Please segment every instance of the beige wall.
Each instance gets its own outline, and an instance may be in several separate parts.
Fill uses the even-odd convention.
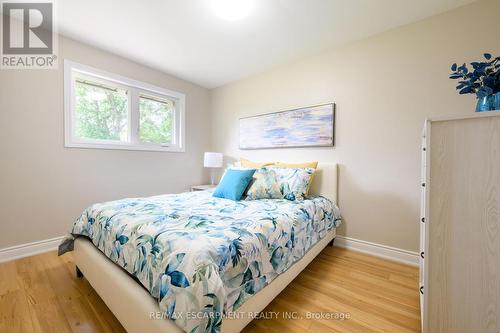
[[[477,60],[486,50],[499,55],[500,0],[485,0],[418,23],[402,27],[365,40],[216,89],[212,93],[213,121],[213,148],[235,158],[242,156],[256,160],[311,161],[335,161],[340,163],[339,204],[345,221],[338,234],[358,239],[414,251],[418,250],[420,185],[420,136],[425,117],[450,114],[469,114],[473,112],[475,100],[472,96],[458,96],[454,88],[455,82],[448,79],[450,63]],[[333,101],[337,103],[336,148],[281,149],[244,151],[238,150],[238,118],[258,114]]]
[[[59,70],[0,70],[0,248],[61,236],[68,231],[72,222],[86,206],[96,202],[126,197],[151,195],[184,191],[191,184],[198,184],[207,181],[202,162],[203,152],[209,149],[210,130],[206,124],[210,122],[210,92],[203,88],[71,40],[60,38],[59,57],[60,61]],[[67,59],[186,94],[186,153],[179,153],[123,151],[63,148],[63,59]]]

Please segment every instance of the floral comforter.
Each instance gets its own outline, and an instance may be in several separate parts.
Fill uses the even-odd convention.
[[[210,190],[180,194],[121,200],[96,204],[86,209],[73,226],[71,233],[73,237],[86,236],[109,258],[133,276],[157,299],[164,314],[187,332],[219,332],[223,314],[234,311],[250,297],[259,291],[298,260],[331,229],[340,225],[340,215],[337,207],[326,198],[318,197],[302,201],[272,200],[231,201],[212,197]],[[73,238],[69,237],[61,246],[72,245]]]

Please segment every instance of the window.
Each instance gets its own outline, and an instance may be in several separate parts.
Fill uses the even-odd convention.
[[[139,138],[142,143],[153,143],[160,144],[165,143],[170,144],[172,141],[172,126],[175,113],[174,108],[174,103],[170,100],[141,94],[139,97],[139,117],[140,121],[139,126]]]
[[[185,95],[160,88],[144,83],[129,79],[71,62],[65,61],[65,147],[139,150],[183,152],[184,148],[184,113]]]

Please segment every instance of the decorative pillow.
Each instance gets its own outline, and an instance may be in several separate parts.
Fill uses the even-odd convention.
[[[273,170],[269,170],[266,168],[259,168],[254,174],[252,183],[246,194],[247,195],[246,200],[269,199],[282,199],[283,197],[277,179],[277,173]]]
[[[295,163],[277,162],[273,165],[277,166],[289,168],[310,168],[317,169],[318,162],[316,160],[315,162]]]
[[[241,158],[240,161],[240,165],[241,167],[250,168],[261,168],[261,167],[274,165],[274,162],[254,162]]]
[[[277,181],[280,187],[280,191],[283,198],[290,200],[302,200],[307,197],[308,189],[312,179],[312,176],[315,170],[312,168],[287,168],[271,166],[262,169],[272,170],[276,172],[277,177]]]
[[[255,168],[250,168],[242,167],[241,168],[239,160],[233,164],[228,163],[227,166],[227,167],[224,171],[221,177],[221,179],[223,178],[227,171],[232,169],[237,170],[255,170]],[[252,179],[245,190],[243,194],[241,199],[243,199],[246,197],[247,193],[247,192],[255,180],[255,178],[252,178]]]
[[[277,162],[273,165],[277,166],[289,168],[312,168],[316,170],[317,168],[318,163],[316,160],[315,162],[295,163]],[[307,189],[306,195],[308,195],[314,178],[314,173],[313,173],[310,180],[309,185]]]
[[[228,169],[225,173],[222,179],[217,187],[213,193],[213,196],[216,197],[230,199],[235,201],[239,201],[251,181],[256,170],[254,169]]]

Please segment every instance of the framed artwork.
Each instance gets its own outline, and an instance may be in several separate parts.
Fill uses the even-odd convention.
[[[326,104],[313,106],[249,117],[239,119],[239,149],[247,149],[283,148],[300,147],[334,147],[335,115],[335,103]]]

